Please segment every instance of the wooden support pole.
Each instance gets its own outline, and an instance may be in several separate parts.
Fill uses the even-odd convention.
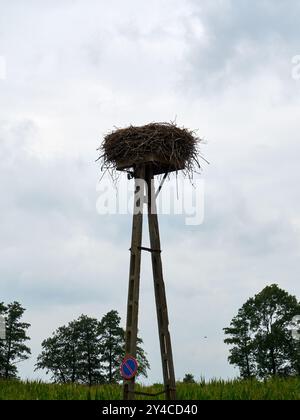
[[[127,315],[125,346],[126,355],[130,355],[136,358],[137,339],[138,327],[138,314],[139,300],[140,278],[141,254],[142,233],[143,215],[144,193],[145,167],[144,165],[136,169],[135,176],[135,186],[134,211],[132,229],[131,251],[128,294]],[[135,378],[129,381],[124,381],[123,394],[124,400],[133,400],[134,398]]]
[[[176,400],[176,388],[174,368],[171,341],[169,330],[169,325],[167,304],[162,266],[161,253],[159,252],[152,252],[151,254],[156,304],[157,316],[163,372],[164,382],[167,400]],[[147,195],[148,199],[148,215],[150,242],[152,250],[161,250],[158,219],[156,205],[153,170],[152,165],[147,166],[146,178],[148,189]]]

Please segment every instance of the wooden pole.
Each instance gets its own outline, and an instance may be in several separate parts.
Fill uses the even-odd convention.
[[[130,355],[136,358],[137,339],[138,327],[138,314],[139,300],[140,278],[141,254],[143,214],[144,194],[145,166],[144,165],[136,169],[135,174],[135,186],[134,211],[132,229],[131,251],[128,294],[127,315],[125,342],[125,347],[126,355]],[[135,378],[129,381],[124,380],[123,393],[124,400],[133,400],[135,396],[134,392],[135,384]]]
[[[154,187],[154,178],[152,164],[147,167],[146,179],[148,186],[148,191],[147,195],[148,199],[148,218],[152,260],[152,264],[156,304],[157,316],[160,344],[161,354],[163,374],[167,400],[176,400],[176,388],[174,368],[171,341],[169,330],[169,325],[167,303],[163,275],[161,255],[161,248],[156,203]]]

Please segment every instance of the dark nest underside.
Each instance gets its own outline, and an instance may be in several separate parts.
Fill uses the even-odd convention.
[[[123,129],[118,129],[106,135],[102,144],[99,149],[100,153],[99,159],[101,162],[103,171],[108,171],[113,175],[116,170],[128,170],[133,169],[138,165],[143,163],[152,162],[155,174],[159,174],[169,172],[183,170],[186,175],[192,177],[193,173],[201,170],[200,159],[205,160],[201,154],[199,148],[201,139],[196,136],[194,131],[179,127],[173,123],[151,123],[144,126],[138,127],[131,126]]]

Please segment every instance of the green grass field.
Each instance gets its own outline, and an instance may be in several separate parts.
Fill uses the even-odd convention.
[[[256,381],[212,381],[208,383],[203,382],[195,384],[187,384],[179,383],[177,386],[177,395],[179,400],[288,400],[300,400],[300,378],[294,378],[292,379],[273,379],[267,382],[263,383]],[[122,398],[122,387],[118,385],[108,385],[89,387],[78,385],[64,385],[48,384],[36,382],[0,381],[0,400],[111,400],[118,400]],[[162,386],[157,385],[149,387],[145,387],[137,386],[137,390],[143,392],[156,393],[162,390]],[[137,396],[137,399],[147,399],[147,397]],[[163,395],[154,399],[164,399]]]

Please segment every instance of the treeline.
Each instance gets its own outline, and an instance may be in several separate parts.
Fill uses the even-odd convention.
[[[229,327],[224,329],[226,337],[225,343],[230,345],[229,363],[238,367],[240,371],[240,376],[245,379],[252,378],[265,379],[275,376],[300,376],[300,335],[298,318],[300,314],[300,304],[296,297],[281,289],[275,284],[267,287],[244,304],[232,320]],[[66,325],[59,328],[47,339],[42,342],[42,353],[37,357],[36,369],[44,369],[51,377],[54,382],[63,383],[99,384],[120,382],[121,378],[119,368],[124,355],[125,343],[125,333],[120,324],[120,318],[117,311],[110,311],[100,320],[83,315]],[[0,378],[17,378],[17,364],[30,356],[30,350],[26,343],[29,339],[26,332],[31,325],[21,321],[25,310],[17,301],[6,306],[0,302],[0,315],[4,316],[6,321],[6,340],[0,340]],[[142,346],[142,339],[138,338],[137,356],[139,367],[138,374],[146,377],[150,366]],[[188,374],[183,381],[189,383],[194,382],[193,374]],[[191,330],[191,335],[196,333]]]
[[[46,373],[51,375],[52,380],[57,383],[77,383],[89,385],[111,383],[117,383],[121,381],[121,377],[119,369],[121,362],[124,357],[125,341],[125,332],[121,327],[118,312],[113,310],[104,315],[100,321],[84,315],[64,326],[60,327],[47,339],[42,342],[42,351],[37,360],[35,370],[44,369]],[[17,364],[30,356],[30,349],[25,344],[29,339],[27,331],[31,324],[20,322],[25,310],[17,301],[6,306],[0,303],[0,314],[6,318],[6,340],[0,340],[0,377],[7,379],[17,378]],[[137,349],[138,375],[147,377],[147,370],[151,368],[142,346],[143,341],[139,336]]]

